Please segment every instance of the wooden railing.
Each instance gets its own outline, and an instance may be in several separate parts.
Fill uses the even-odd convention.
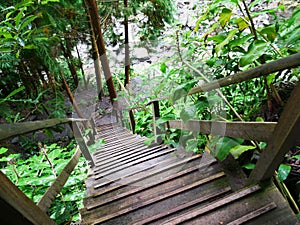
[[[60,193],[66,182],[69,176],[76,166],[82,153],[86,159],[91,168],[95,165],[94,161],[90,153],[86,142],[93,143],[95,139],[96,131],[95,124],[92,117],[90,120],[69,118],[59,118],[55,119],[51,119],[40,121],[36,121],[13,124],[0,124],[0,140],[1,140],[33,132],[39,130],[62,124],[70,124],[77,142],[78,146],[74,154],[68,163],[49,188],[36,205],[22,192],[0,171],[0,199],[4,200],[20,213],[28,220],[32,223],[37,225],[44,224],[55,224],[46,214],[57,194]],[[78,123],[85,123],[83,127],[86,127],[89,122],[92,132],[88,133],[88,138],[83,137],[81,129],[79,127]]]
[[[187,130],[207,134],[226,136],[256,141],[263,141],[267,142],[267,147],[263,152],[249,178],[249,183],[254,183],[266,180],[272,177],[276,169],[283,160],[284,156],[288,151],[290,147],[300,142],[300,124],[299,120],[300,108],[300,85],[299,81],[296,87],[287,103],[278,123],[272,122],[232,122],[216,121],[194,120],[185,123],[179,120],[173,120],[167,122],[169,128],[173,128]],[[268,63],[246,71],[237,73],[232,75],[191,89],[186,95],[192,95],[197,93],[206,92],[231,85],[239,83],[287,69],[295,68],[300,66],[300,54],[296,54]],[[160,116],[159,101],[170,98],[168,96],[151,100],[147,105],[153,105],[153,117],[154,133],[159,135],[160,131],[155,122]],[[131,127],[134,127],[135,122],[132,115],[130,118]],[[128,110],[132,112],[132,109],[126,109]]]

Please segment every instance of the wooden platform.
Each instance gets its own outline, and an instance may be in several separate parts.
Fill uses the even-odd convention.
[[[271,183],[264,186],[256,185],[244,187],[244,176],[237,166],[228,166],[219,163],[207,155],[198,155],[188,154],[183,150],[171,148],[165,145],[146,146],[144,142],[145,138],[130,133],[130,131],[113,124],[101,126],[98,138],[104,138],[106,145],[93,154],[96,165],[86,181],[87,189],[87,196],[84,200],[84,207],[81,211],[82,224],[103,224],[126,225],[132,224],[136,225],[147,224],[167,225],[180,224],[215,225],[224,224],[240,224],[265,225],[284,224],[289,225],[298,224],[298,220],[275,186]]]

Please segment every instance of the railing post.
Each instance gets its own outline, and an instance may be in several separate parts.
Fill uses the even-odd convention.
[[[135,127],[136,125],[133,112],[132,110],[129,110],[129,115],[131,127],[133,133],[135,133]]]
[[[157,119],[161,116],[160,115],[159,102],[158,101],[154,101],[152,102],[153,112],[153,127],[154,135],[156,136],[162,133],[162,132],[156,124]],[[160,143],[162,142],[162,138],[161,137],[157,137],[156,139],[156,143]]]
[[[73,128],[74,136],[80,147],[82,153],[86,159],[89,163],[92,169],[95,165],[94,161],[89,151],[88,147],[85,142],[84,138],[81,131],[76,122],[73,122],[72,126]]]
[[[292,147],[300,143],[299,137],[300,129],[300,106],[299,102],[300,96],[300,83],[299,81],[288,101],[281,115],[278,123],[275,128],[273,133],[268,140],[266,149],[262,153],[254,169],[250,175],[248,183],[252,183],[266,180],[272,177],[275,171],[283,160],[285,155],[290,149]]]

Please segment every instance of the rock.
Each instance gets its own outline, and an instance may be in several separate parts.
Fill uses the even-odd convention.
[[[144,61],[150,58],[148,51],[146,48],[142,48],[138,47],[139,48],[134,48],[132,52],[132,58],[134,58]]]

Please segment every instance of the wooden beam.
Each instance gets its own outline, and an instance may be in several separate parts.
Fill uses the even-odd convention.
[[[300,82],[298,82],[281,115],[278,124],[269,140],[267,147],[261,155],[256,165],[249,178],[250,183],[254,182],[263,181],[268,179],[272,177],[275,171],[283,160],[285,155],[290,149],[292,147],[300,143]]]
[[[86,121],[85,119],[65,118],[54,118],[56,119],[51,119],[40,121],[33,121],[20,123],[10,124],[0,124],[0,140],[2,140],[16,136],[25,134],[39,130],[61,124],[63,124],[71,122],[81,122]]]
[[[90,166],[90,167],[94,167],[95,165],[93,158],[90,153],[89,150],[89,149],[86,143],[81,131],[76,122],[74,122],[72,128],[73,126],[73,130],[74,136],[77,142],[80,147],[82,153],[85,158]]]
[[[71,159],[56,179],[42,197],[37,204],[37,205],[42,211],[46,213],[50,207],[57,194],[60,193],[63,187],[67,181],[71,173],[74,169],[78,163],[81,152],[79,147],[78,146],[76,151]]]
[[[300,53],[273,61],[254,68],[243,72],[240,72],[224,78],[216,80],[207,84],[205,84],[201,86],[193,88],[188,92],[188,96],[189,95],[197,93],[210,91],[222,87],[228,86],[232,84],[240,83],[244,81],[246,81],[259,77],[268,75],[275,72],[280,71],[287,69],[294,68],[300,66]]]
[[[190,90],[186,95],[191,95],[197,93],[203,92],[207,92],[213,90],[233,84],[239,83],[263,76],[269,75],[269,74],[287,69],[294,68],[300,66],[300,53],[298,53],[293,55],[273,61],[254,68],[243,72],[236,73],[230,76],[207,83],[201,86],[195,87]],[[154,102],[157,101],[165,100],[169,98],[169,96],[164,96],[159,98],[154,99],[147,103],[147,106]]]
[[[198,132],[204,134],[210,134],[214,135],[227,136],[237,138],[242,138],[248,140],[264,141],[268,141],[270,136],[275,128],[277,122],[228,122],[218,121],[196,120],[191,120],[185,123],[180,120],[173,120],[169,122],[170,128],[193,131]]]
[[[14,208],[14,209],[20,213],[28,220],[32,223],[36,225],[47,224],[51,225],[55,225],[56,223],[50,219],[48,215],[44,212],[30,199],[20,190],[0,171],[0,198],[1,198]],[[11,218],[12,221],[15,218]]]

